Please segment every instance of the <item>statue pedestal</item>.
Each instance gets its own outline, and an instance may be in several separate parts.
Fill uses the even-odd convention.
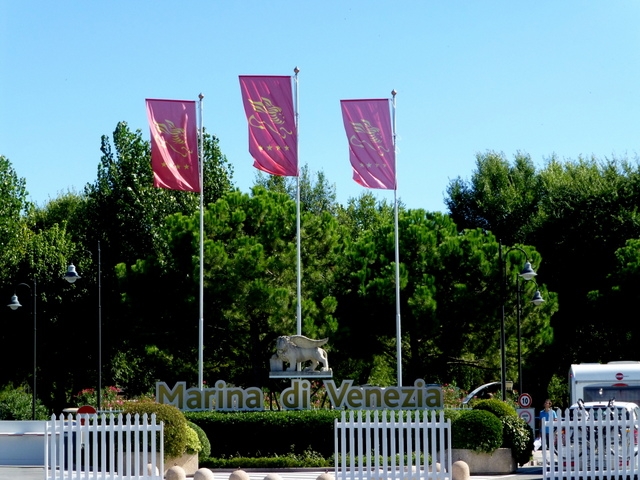
[[[269,378],[274,379],[282,379],[299,378],[312,379],[333,378],[333,373],[331,369],[327,371],[274,371],[272,369],[269,373]]]

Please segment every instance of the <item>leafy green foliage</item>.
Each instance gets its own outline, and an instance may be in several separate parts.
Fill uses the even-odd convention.
[[[0,278],[6,278],[18,264],[27,251],[24,235],[28,232],[24,218],[33,206],[27,199],[26,180],[19,177],[7,158],[0,154]]]
[[[102,313],[102,371],[105,383],[123,388],[130,397],[152,392],[156,381],[196,383],[199,280],[199,206],[196,194],[153,188],[147,141],[121,121],[111,137],[103,137],[96,179],[79,194],[68,192],[39,209],[25,206],[26,215],[15,225],[21,253],[17,272],[7,285],[31,279],[38,280],[39,331],[49,340],[39,344],[40,357],[60,360],[38,364],[39,392],[56,411],[67,406],[74,393],[96,383],[98,362],[96,309]],[[249,195],[232,189],[232,168],[220,151],[216,138],[205,133],[205,198],[204,307],[205,380],[223,379],[244,386],[268,386],[267,360],[273,353],[276,336],[296,333],[296,181],[272,176],[258,182]],[[361,384],[390,385],[396,383],[396,315],[394,207],[366,193],[342,206],[335,203],[335,189],[321,172],[313,179],[305,166],[299,179],[301,200],[302,333],[313,338],[331,337],[328,347],[335,378],[351,378]],[[502,301],[498,238],[478,228],[461,231],[448,215],[399,208],[401,344],[405,384],[422,377],[430,383],[450,383],[466,390],[495,379],[501,371],[495,313]],[[557,297],[540,284],[546,303],[536,310],[526,304],[523,313],[523,357],[525,366],[554,340],[549,318],[557,308]],[[481,184],[512,188],[508,201],[517,202],[517,189],[540,183],[526,158],[518,163],[516,173],[504,175],[505,162],[494,155],[489,169],[500,178]],[[515,355],[516,301],[507,299],[507,375],[514,378],[517,366]],[[2,339],[30,338],[29,311],[25,307],[0,335]],[[29,378],[29,349],[20,349],[14,371],[0,371],[0,385],[13,378],[23,382]],[[58,281],[68,262],[73,260],[83,278],[71,287]],[[513,286],[522,259],[516,251],[506,255],[508,283]],[[537,266],[542,258],[535,248],[524,245]],[[528,210],[507,205],[502,213]],[[608,295],[602,287],[593,294],[598,298]],[[14,194],[20,204],[21,188],[14,188]],[[72,335],[75,349],[64,347]],[[490,204],[499,208],[499,198],[490,198]],[[157,301],[168,291],[172,299]],[[522,287],[528,295],[534,284]],[[88,359],[79,364],[72,356]]]
[[[503,401],[494,398],[492,399],[484,399],[476,401],[473,405],[473,409],[479,410],[483,410],[488,411],[492,413],[501,420],[508,417],[518,418],[518,415],[514,407]]]
[[[10,385],[6,385],[0,392],[0,420],[33,420],[32,395],[23,387],[19,387],[15,388]],[[39,399],[36,399],[36,409],[35,407],[36,420],[45,420],[49,419],[49,412]]]
[[[272,192],[256,186],[252,196],[235,192],[230,193],[209,206],[204,213],[205,230],[204,261],[205,302],[207,306],[206,343],[211,349],[205,367],[207,378],[227,378],[244,385],[263,385],[269,380],[263,362],[273,354],[275,337],[296,334],[296,205],[285,194]],[[162,259],[150,257],[128,268],[122,266],[118,268],[121,284],[127,292],[123,299],[130,313],[142,319],[129,327],[129,332],[139,339],[137,350],[131,354],[145,357],[145,368],[138,370],[169,382],[193,377],[193,362],[184,362],[194,358],[193,344],[174,342],[190,330],[196,339],[195,323],[187,325],[173,320],[190,312],[196,319],[199,274],[198,253],[199,213],[188,215],[178,214],[168,217],[159,232],[167,246],[167,253]],[[338,240],[336,222],[328,215],[312,215],[308,213],[302,217],[302,263],[306,266],[302,286],[305,293],[302,304],[303,330],[307,336],[321,338],[330,335],[336,328],[333,274],[338,253]],[[157,302],[157,291],[170,291],[178,298],[185,299],[169,305]],[[149,282],[158,286],[149,290]],[[162,325],[163,335],[156,334]]]
[[[101,391],[101,409],[108,410],[118,410],[122,407],[123,401],[119,396],[121,390],[117,387],[113,386],[103,387]],[[97,390],[93,388],[85,388],[76,394],[74,398],[75,404],[77,407],[88,405],[97,408]]]
[[[300,454],[289,452],[289,453],[272,457],[255,457],[227,456],[216,458],[206,458],[199,462],[201,467],[224,469],[233,468],[239,469],[256,468],[268,469],[283,468],[290,468],[333,467],[334,463],[332,458],[326,458],[315,452],[308,450]]]
[[[633,246],[625,251],[626,243],[640,237],[640,217],[637,206],[640,201],[640,170],[637,160],[582,158],[562,162],[552,156],[541,169],[536,169],[529,155],[517,154],[510,163],[502,154],[489,152],[477,156],[476,169],[469,180],[456,179],[449,185],[447,203],[451,215],[460,230],[478,228],[489,230],[507,245],[523,243],[534,245],[544,260],[544,265],[534,259],[533,264],[546,285],[562,299],[562,309],[553,316],[553,343],[546,341],[532,349],[524,365],[525,389],[538,398],[545,398],[548,383],[553,375],[565,377],[569,363],[607,361],[635,358],[638,330],[634,322],[609,322],[611,316],[623,318],[634,307],[635,299],[633,281],[625,285],[637,272]],[[581,270],[579,281],[566,282],[568,278],[575,278],[576,268]],[[620,271],[618,254],[622,254],[625,267]],[[552,332],[534,329],[549,339]],[[508,352],[514,351],[513,340],[508,346]],[[526,312],[522,318],[529,319],[530,314]]]
[[[195,432],[198,438],[200,447],[200,457],[209,457],[211,454],[211,445],[209,440],[206,434],[203,429],[196,424],[190,421],[187,421],[188,426]]]
[[[484,410],[465,410],[452,424],[452,448],[461,449],[469,449],[481,452],[491,453],[502,446],[503,442],[503,429],[501,421],[492,413]]]
[[[203,447],[200,441],[199,436],[196,430],[189,426],[187,428],[186,442],[186,446],[185,451],[188,453],[199,453],[203,448]]]
[[[189,428],[185,417],[182,412],[174,406],[166,404],[161,404],[150,401],[130,401],[123,404],[123,414],[140,415],[148,414],[150,416],[155,413],[158,422],[164,422],[164,452],[165,458],[179,457],[186,452],[188,443]]]
[[[331,456],[334,450],[333,437],[334,420],[340,417],[340,411],[328,410],[310,410],[306,411],[225,412],[185,412],[186,417],[204,430],[211,441],[211,456],[218,458],[226,456],[257,457],[280,456],[289,454],[304,455],[306,451],[311,450],[327,458]],[[265,442],[265,439],[279,439],[272,442]]]
[[[519,465],[523,465],[530,461],[534,443],[533,433],[526,421],[518,417],[508,416],[503,416],[501,420],[503,428],[503,442],[502,447],[507,448],[511,448],[513,457]]]

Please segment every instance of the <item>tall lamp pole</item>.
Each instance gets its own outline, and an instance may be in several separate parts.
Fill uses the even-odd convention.
[[[31,296],[31,302],[33,317],[33,374],[32,397],[32,420],[36,420],[36,403],[37,395],[36,391],[37,381],[37,331],[36,296],[36,281],[34,277],[33,282],[33,290],[30,285],[26,283],[20,283],[15,287],[24,286],[29,288]],[[8,306],[13,311],[22,306],[19,302],[15,291]]]
[[[499,257],[502,270],[502,303],[501,314],[500,337],[501,359],[501,382],[502,400],[506,402],[506,349],[505,326],[505,309],[507,284],[506,257],[512,250],[518,250],[524,254],[526,259],[528,259],[527,252],[519,247],[511,247],[503,256],[503,248],[500,240],[499,247]],[[527,260],[521,273],[517,277],[528,281],[537,275],[530,262]],[[521,381],[521,373],[520,328],[520,310],[519,287],[518,289],[518,352],[520,383]]]
[[[77,280],[81,278],[79,274],[77,273],[74,265],[70,264],[67,268],[67,272],[65,273],[63,277],[68,283],[73,284]],[[97,409],[100,410],[100,398],[101,390],[100,379],[101,369],[99,369],[99,375],[97,395]],[[99,340],[99,365],[101,365],[100,353],[101,349],[100,346],[101,342]],[[98,244],[98,256],[99,254],[99,242]]]
[[[518,370],[519,394],[524,393],[523,386],[522,364],[521,341],[521,322],[522,314],[521,293],[525,293],[523,289],[524,285],[520,280],[520,274],[517,278],[517,329],[518,351]],[[540,291],[537,287],[535,280],[531,279],[531,280],[536,286],[536,290],[533,297],[530,302],[537,306],[541,305],[544,301]]]

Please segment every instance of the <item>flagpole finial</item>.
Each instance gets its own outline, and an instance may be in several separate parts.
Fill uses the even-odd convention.
[[[391,92],[392,96],[395,97],[397,93],[397,92],[394,88]]]
[[[294,69],[294,73],[297,75],[300,71],[300,69],[296,66]]]
[[[204,96],[201,92],[198,97],[200,100],[201,101],[203,100]]]

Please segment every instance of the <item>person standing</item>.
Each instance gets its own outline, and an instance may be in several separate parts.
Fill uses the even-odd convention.
[[[552,408],[552,403],[550,399],[546,399],[544,403],[544,407],[540,414],[540,420],[545,419],[546,423],[544,430],[545,439],[546,443],[546,448],[550,449],[551,440],[550,436],[551,428],[549,422],[557,420],[557,414]]]

